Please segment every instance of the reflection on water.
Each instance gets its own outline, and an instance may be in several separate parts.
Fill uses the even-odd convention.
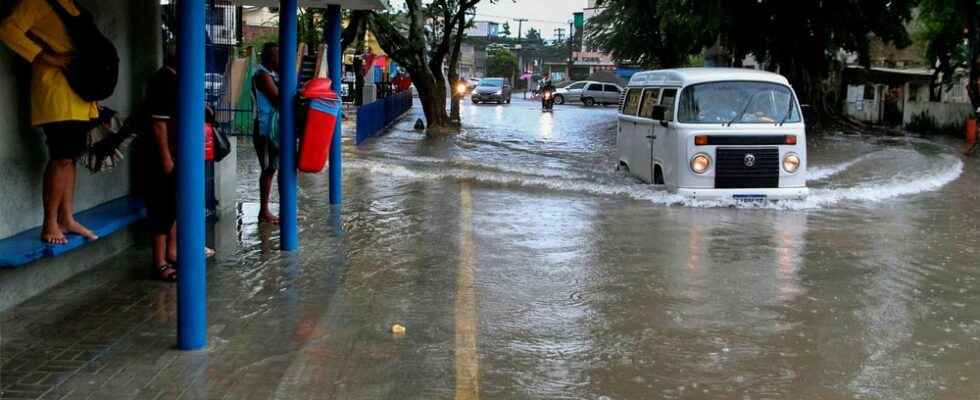
[[[110,287],[110,298],[139,300],[123,309],[114,301],[88,311],[125,310],[109,326],[133,333],[96,360],[107,371],[155,371],[168,364],[152,386],[160,390],[188,389],[190,398],[261,399],[777,399],[972,399],[980,392],[980,272],[977,268],[980,251],[980,162],[955,156],[952,146],[915,139],[887,140],[837,135],[809,139],[813,199],[765,208],[693,203],[650,188],[615,170],[615,108],[558,107],[553,115],[543,115],[536,103],[517,100],[509,106],[463,106],[469,124],[459,136],[426,138],[411,129],[414,117],[401,122],[392,133],[357,148],[345,137],[345,202],[340,208],[327,205],[327,174],[302,175],[299,197],[301,251],[279,253],[277,228],[256,223],[258,165],[249,146],[240,146],[241,201],[236,214],[219,222],[212,233],[219,252],[208,272],[209,349],[205,352],[148,355],[138,350],[173,342],[176,293],[172,285],[127,282]],[[3,333],[46,343],[65,343],[64,320]],[[404,336],[390,333],[394,323],[408,327]]]
[[[734,204],[694,203],[651,188],[615,171],[615,109],[559,107],[553,115],[540,113],[534,103],[517,101],[509,107],[465,107],[464,113],[472,123],[460,137],[432,142],[405,130],[346,153],[351,176],[368,178],[376,191],[393,196],[408,195],[409,187],[422,193],[459,191],[459,198],[420,196],[449,210],[458,207],[466,225],[453,241],[458,264],[444,266],[457,272],[455,321],[474,321],[480,389],[469,391],[471,358],[467,327],[454,326],[456,389],[488,398],[852,398],[932,398],[941,393],[974,393],[980,374],[964,370],[961,360],[980,358],[978,299],[958,288],[974,286],[976,252],[950,238],[977,241],[976,163],[966,163],[941,143],[911,139],[898,142],[834,135],[810,138],[811,199],[763,207],[726,208]],[[459,301],[469,298],[465,260],[471,260],[477,317],[471,318]],[[421,215],[424,226],[441,226],[451,221],[440,213]],[[361,220],[362,215],[355,211],[344,218]],[[954,326],[947,334],[936,325]]]

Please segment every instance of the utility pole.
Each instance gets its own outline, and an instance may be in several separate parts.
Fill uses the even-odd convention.
[[[524,18],[517,18],[512,20],[519,23],[518,34],[518,46],[520,46],[518,50],[518,67],[522,76],[524,75],[525,69],[523,57],[524,50],[521,44],[522,36],[522,24],[528,20]],[[525,87],[524,98],[526,98],[526,93],[527,85],[525,82]]]
[[[569,20],[569,36],[568,40],[569,52],[569,57],[567,67],[567,79],[572,81],[572,70],[574,63],[574,57],[573,59],[575,38],[574,29],[574,20]]]
[[[512,20],[519,23],[518,36],[518,42],[520,42],[522,38],[522,23],[528,21],[528,19],[522,18],[517,18]]]
[[[556,28],[554,31],[557,39],[556,42],[559,43],[563,42],[565,29],[563,28]]]

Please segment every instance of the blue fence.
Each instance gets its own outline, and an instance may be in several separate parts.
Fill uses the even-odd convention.
[[[388,126],[412,107],[413,102],[413,98],[410,91],[405,91],[371,103],[360,107],[357,113],[357,122],[356,143],[359,145],[367,139],[376,135]]]

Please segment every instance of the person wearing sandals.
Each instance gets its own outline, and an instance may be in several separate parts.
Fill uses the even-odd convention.
[[[146,189],[145,198],[148,214],[148,223],[151,234],[153,266],[152,271],[158,279],[169,281],[177,281],[176,220],[177,209],[176,198],[176,178],[174,173],[176,149],[176,131],[174,118],[178,101],[177,92],[176,50],[168,47],[165,52],[164,66],[154,74],[147,88],[146,111],[149,116],[148,136],[142,143]],[[214,250],[206,248],[206,257],[213,256]]]
[[[74,47],[63,23],[48,0],[19,0],[10,13],[0,24],[0,40],[18,55],[31,63],[32,76],[30,88],[31,125],[40,128],[44,133],[49,153],[49,160],[43,176],[43,204],[44,216],[41,235],[41,240],[48,244],[61,245],[68,243],[67,233],[77,234],[92,242],[99,238],[74,218],[74,196],[77,173],[77,161],[87,149],[86,137],[93,120],[99,116],[96,103],[83,100],[69,85],[64,70],[69,64]],[[78,16],[81,11],[73,0],[55,0],[69,15]]]

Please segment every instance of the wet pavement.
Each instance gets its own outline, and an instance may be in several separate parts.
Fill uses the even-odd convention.
[[[543,115],[536,103],[516,100],[508,106],[464,106],[465,132],[455,137],[427,138],[410,129],[415,117],[402,120],[389,134],[357,148],[345,143],[345,204],[339,210],[328,207],[326,174],[300,176],[301,252],[280,254],[275,230],[255,224],[257,165],[248,145],[241,147],[241,206],[215,226],[212,239],[220,254],[209,266],[209,350],[189,353],[175,351],[176,287],[147,280],[130,269],[149,260],[145,249],[135,248],[91,274],[79,277],[2,315],[0,398],[133,399],[766,399],[980,399],[980,161],[960,158],[952,141],[828,134],[809,138],[812,195],[807,200],[766,206],[693,203],[638,182],[615,170],[615,109],[565,106]],[[390,333],[393,323],[408,328],[403,336]]]

